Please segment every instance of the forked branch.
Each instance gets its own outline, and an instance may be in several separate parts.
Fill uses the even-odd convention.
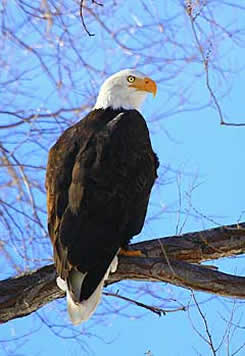
[[[185,288],[212,293],[223,296],[245,299],[245,277],[234,276],[210,269],[204,266],[193,264],[194,263],[200,263],[204,261],[242,254],[245,252],[245,222],[238,225],[232,225],[193,233],[189,233],[182,235],[156,239],[132,245],[131,249],[140,249],[147,257],[120,257],[119,266],[117,272],[111,275],[108,281],[108,284],[127,279],[136,280],[166,282]],[[30,314],[49,302],[59,298],[64,297],[64,293],[59,290],[55,281],[56,276],[54,265],[50,265],[39,269],[39,270],[0,282],[0,321],[3,323],[15,318],[21,317]]]

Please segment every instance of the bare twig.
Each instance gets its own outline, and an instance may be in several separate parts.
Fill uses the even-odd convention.
[[[205,331],[207,336],[207,339],[200,334],[200,332],[198,332],[198,335],[201,336],[204,341],[209,345],[212,352],[213,356],[216,356],[216,351],[217,351],[214,345],[211,333],[209,329],[208,323],[206,317],[202,311],[200,306],[196,298],[194,293],[192,291],[192,297],[194,301],[198,311],[203,321],[205,327]]]
[[[210,47],[206,55],[204,52],[204,50],[202,45],[198,37],[195,25],[195,21],[198,15],[194,16],[192,10],[191,3],[189,0],[186,6],[186,11],[190,19],[191,26],[193,34],[201,56],[204,67],[205,73],[206,82],[206,86],[215,105],[219,115],[221,125],[232,126],[236,126],[238,127],[245,126],[245,123],[229,123],[225,122],[221,107],[217,98],[213,90],[210,82],[209,69],[209,58],[211,51],[212,43],[210,43]]]
[[[115,297],[120,299],[131,303],[143,308],[151,311],[159,316],[165,315],[168,313],[180,311],[185,311],[185,307],[181,307],[176,309],[163,309],[155,306],[151,306],[141,302],[139,302],[133,299],[120,295],[119,293],[103,292],[104,295],[109,296]]]
[[[83,10],[84,6],[83,4],[84,0],[81,0],[80,3],[80,17],[82,22],[83,28],[84,28],[86,32],[90,37],[95,36],[95,34],[90,32],[89,31],[85,23],[84,19]],[[95,4],[99,6],[103,6],[103,4],[98,2],[94,0],[92,0],[92,4]]]

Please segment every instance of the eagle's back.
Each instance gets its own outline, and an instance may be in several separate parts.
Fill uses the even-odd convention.
[[[54,247],[54,256],[57,271],[61,278],[68,281],[72,290],[72,274],[75,270],[87,275],[83,281],[79,295],[73,291],[73,298],[78,302],[91,296],[105,274],[119,248],[127,244],[132,237],[140,232],[144,223],[150,192],[157,175],[158,160],[152,149],[148,130],[144,119],[137,110],[113,110],[109,108],[105,110],[94,110],[81,121],[65,131],[50,151],[49,156],[46,179],[49,233]]]

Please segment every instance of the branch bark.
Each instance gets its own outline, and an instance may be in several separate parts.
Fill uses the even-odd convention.
[[[193,264],[205,261],[242,254],[245,252],[245,223],[226,226],[177,236],[155,239],[131,245],[131,249],[139,249],[148,257],[121,257],[119,261],[118,271],[110,276],[107,284],[115,283],[124,279],[165,282],[190,289],[212,293],[223,296],[245,299],[245,277],[234,276],[217,271],[206,268],[208,267]],[[32,272],[8,279],[0,282],[0,322],[4,323],[12,319],[22,317],[28,315],[48,303],[58,298],[64,297],[64,293],[57,288],[56,283],[56,274],[54,265],[49,265]]]

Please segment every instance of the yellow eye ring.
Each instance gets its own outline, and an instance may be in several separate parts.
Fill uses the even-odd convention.
[[[127,81],[130,83],[133,83],[134,82],[136,78],[134,76],[130,75],[127,77]]]

